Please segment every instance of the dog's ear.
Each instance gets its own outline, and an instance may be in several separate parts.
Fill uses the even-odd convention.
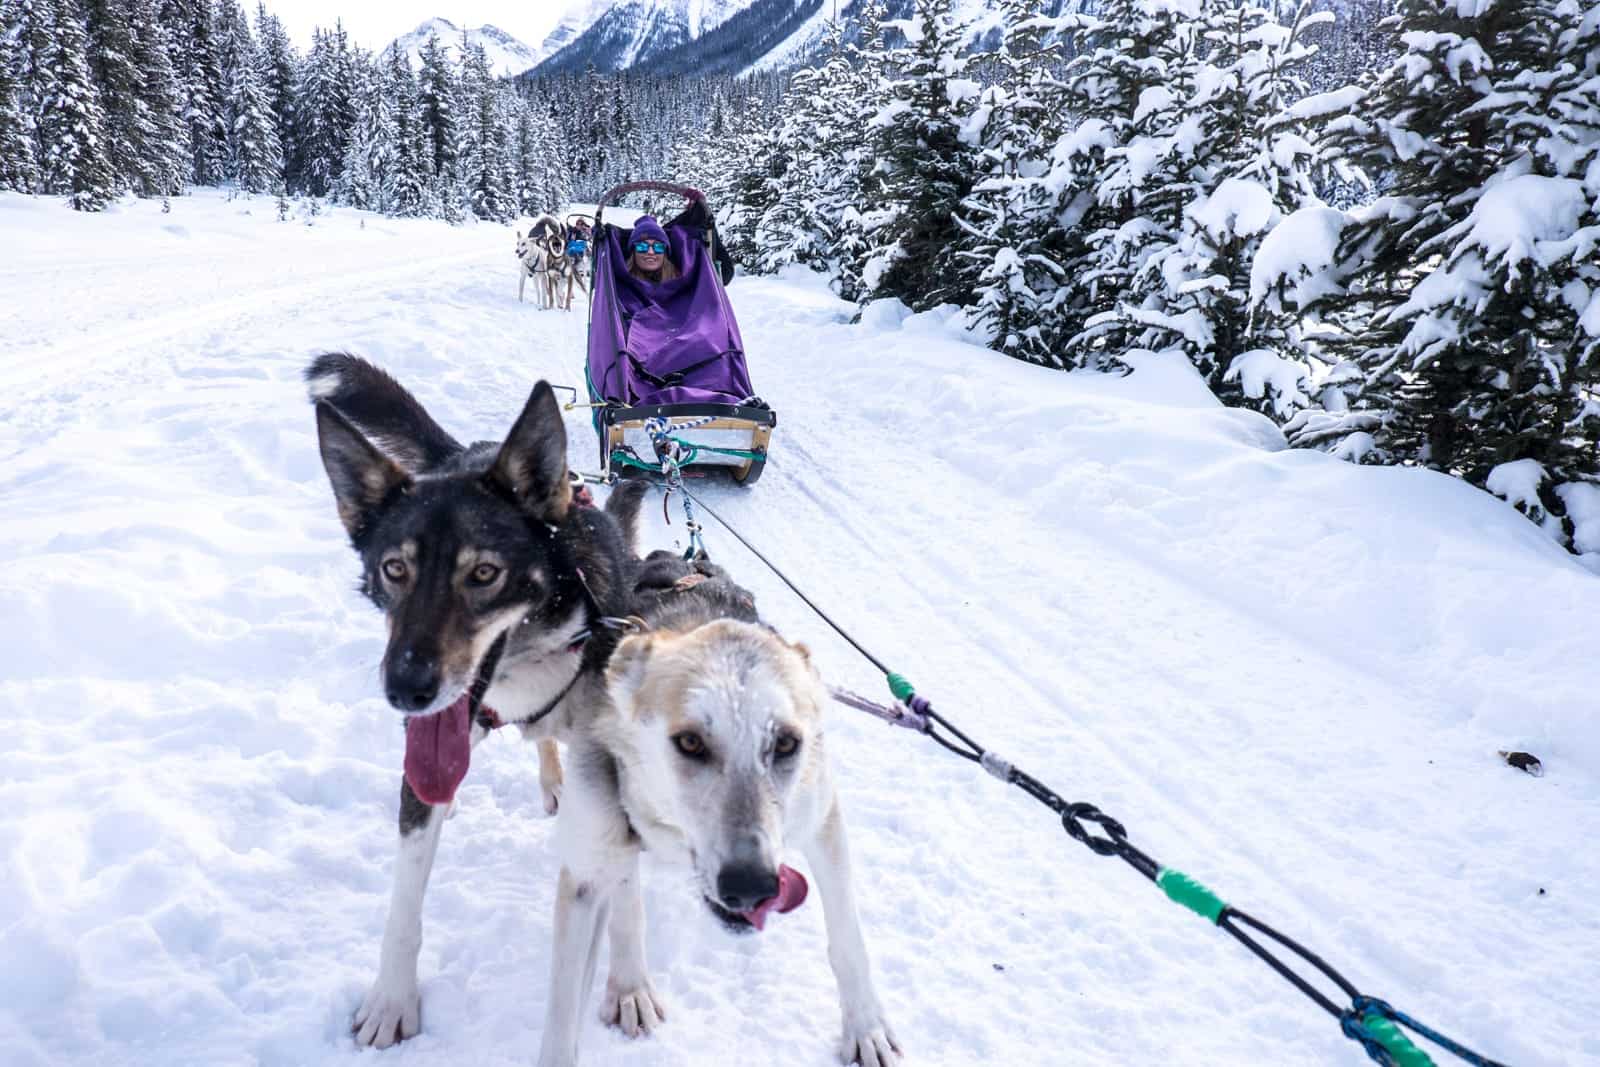
[[[817,700],[819,710],[825,707],[827,702],[826,691],[819,669],[808,646],[798,641],[785,641],[789,648],[798,656],[804,672],[808,676],[818,695]]]
[[[830,697],[828,688],[822,677],[811,652],[807,645],[797,641],[784,640],[784,644],[797,655],[800,661],[803,680],[797,679],[796,693],[808,693],[819,723],[829,704]]]
[[[630,635],[624,638],[612,654],[607,667],[607,684],[616,697],[631,697],[641,686],[655,649],[656,633],[645,632]]]
[[[380,451],[330,403],[321,400],[315,405],[320,454],[335,495],[338,513],[349,535],[354,538],[368,525],[377,509],[394,489],[411,484],[410,476],[391,459]]]
[[[542,380],[535,385],[523,410],[501,448],[488,475],[510,494],[531,516],[548,523],[560,523],[566,518],[571,499],[571,487],[568,477],[566,433],[559,405],[549,384]]]

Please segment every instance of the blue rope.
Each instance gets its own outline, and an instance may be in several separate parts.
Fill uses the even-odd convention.
[[[1362,1043],[1370,1055],[1377,1059],[1368,1041],[1351,1033],[1350,1022],[1352,1016],[1363,1016],[1367,1014],[1377,1014],[1409,1029],[1425,1039],[1448,1051],[1474,1067],[1505,1067],[1505,1065],[1481,1055],[1451,1039],[1378,998],[1359,996],[1353,999],[1353,1007],[1341,1019],[1346,1033]]]
[[[681,492],[689,541],[683,559],[690,561],[707,557],[701,534],[702,526],[696,521],[690,495],[683,491],[681,466],[693,462],[697,449],[693,446],[688,446],[688,456],[684,455],[683,443],[669,435],[674,427],[671,418],[653,417],[645,420],[644,428],[649,435],[667,483],[667,493]],[[707,417],[679,425],[698,425],[711,419]]]

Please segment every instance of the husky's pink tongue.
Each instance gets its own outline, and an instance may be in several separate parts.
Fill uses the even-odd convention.
[[[471,751],[471,725],[468,693],[434,715],[409,718],[406,727],[405,778],[419,799],[430,805],[448,804],[467,773]]]
[[[805,901],[808,891],[807,881],[801,873],[785,865],[781,865],[779,871],[779,887],[777,895],[759,904],[754,908],[740,914],[759,931],[763,930],[766,919],[771,912],[787,913],[797,908]]]

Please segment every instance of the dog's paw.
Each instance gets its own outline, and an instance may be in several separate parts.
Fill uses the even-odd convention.
[[[847,1024],[840,1050],[840,1061],[845,1064],[857,1064],[861,1067],[892,1067],[902,1062],[902,1051],[889,1025],[880,1018],[852,1026]]]
[[[624,989],[613,979],[608,980],[600,1014],[601,1021],[608,1026],[616,1026],[627,1036],[632,1038],[651,1033],[666,1019],[664,1004],[647,977],[637,984],[630,983],[630,988]]]
[[[358,1045],[385,1048],[416,1035],[420,1029],[420,999],[414,980],[408,986],[394,987],[379,981],[368,993],[353,1020],[352,1032]]]
[[[558,781],[551,785],[541,784],[541,792],[544,813],[548,816],[554,816],[558,814],[563,785]]]
[[[557,746],[554,741],[546,739],[539,742],[539,782],[544,811],[547,816],[555,816],[559,810],[564,781],[564,774]]]

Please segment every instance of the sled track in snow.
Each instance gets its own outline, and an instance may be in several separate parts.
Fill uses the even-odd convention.
[[[111,372],[122,361],[133,355],[154,356],[149,350],[155,343],[225,326],[241,333],[257,320],[283,314],[292,303],[327,303],[337,300],[357,300],[409,280],[486,260],[482,251],[447,256],[349,275],[336,271],[303,280],[262,288],[252,286],[238,296],[214,297],[197,306],[135,318],[126,324],[96,327],[69,342],[22,350],[0,362],[0,392],[13,401],[26,399],[32,393],[68,386],[87,374]]]

